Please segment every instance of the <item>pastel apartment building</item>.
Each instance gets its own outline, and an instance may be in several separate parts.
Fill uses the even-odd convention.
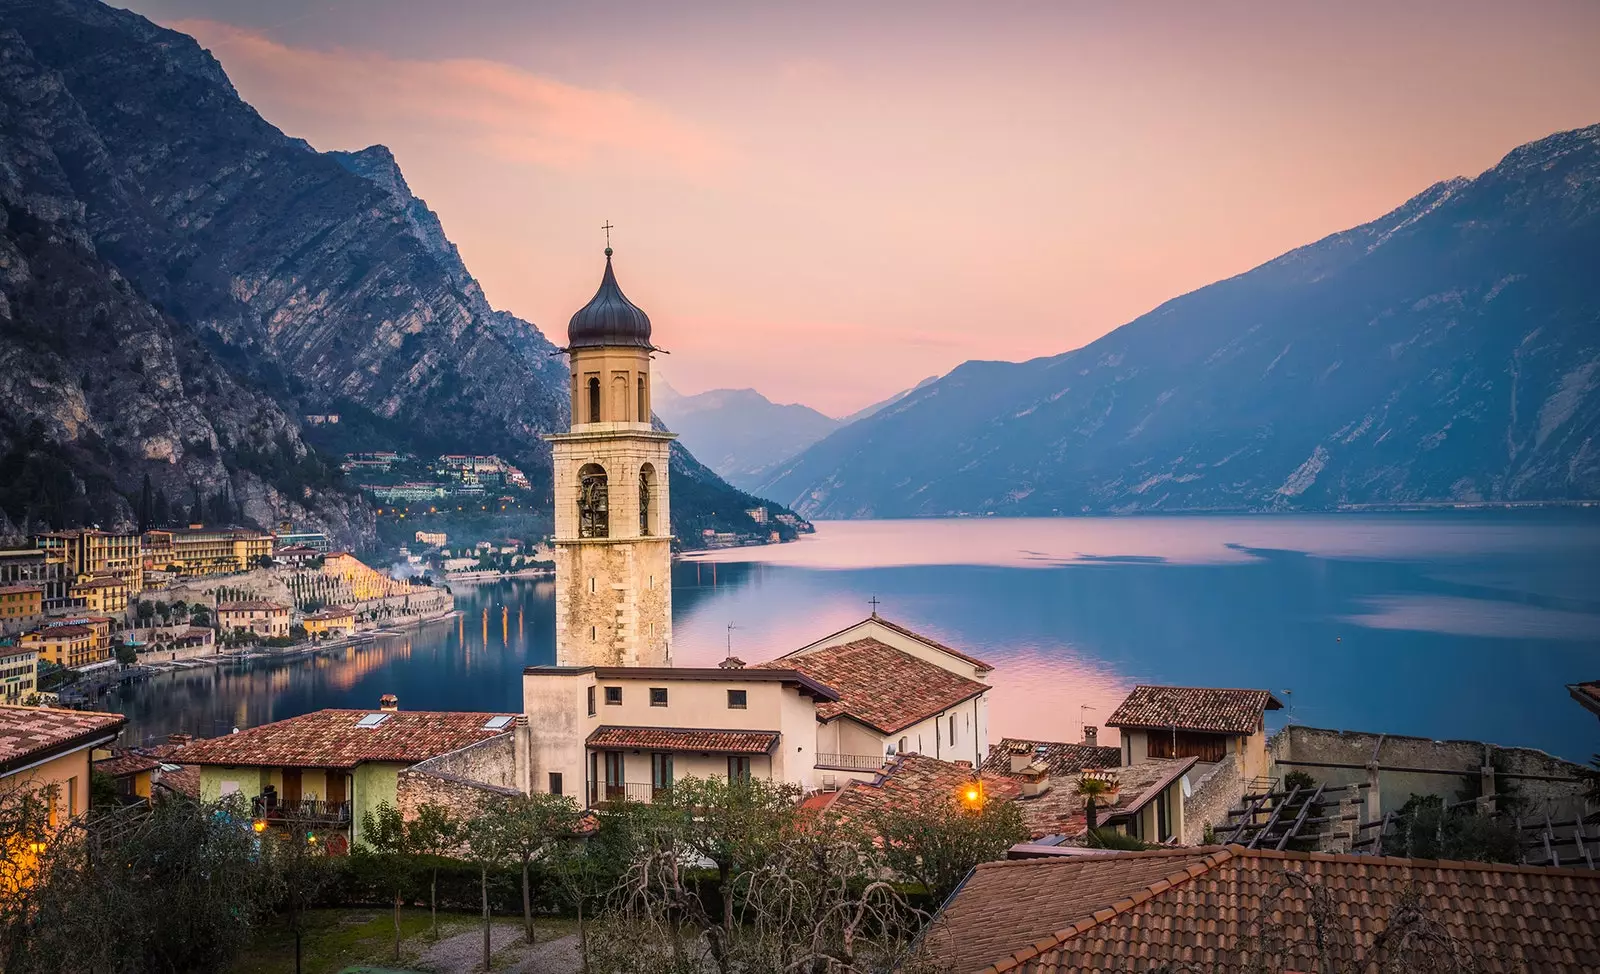
[[[64,623],[39,628],[22,634],[18,640],[20,646],[36,653],[39,659],[58,666],[78,668],[109,659],[109,640],[95,625]]]
[[[42,585],[32,584],[0,584],[0,635],[16,632],[33,625],[43,618],[44,589]]]
[[[289,633],[291,614],[291,606],[265,600],[250,600],[219,603],[215,609],[219,632],[247,631],[267,638],[286,637]]]
[[[86,814],[90,807],[90,770],[93,751],[108,747],[115,741],[127,719],[123,715],[36,707],[0,706],[0,791],[37,790],[47,803],[47,825],[52,832],[65,826],[72,818]],[[36,838],[48,842],[48,834]]]
[[[133,533],[113,533],[92,529],[75,529],[43,534],[35,537],[36,546],[44,551],[48,560],[65,566],[73,579],[104,575],[114,576],[123,582],[130,593],[142,592],[143,555],[140,535]]]
[[[11,705],[24,704],[37,690],[38,651],[34,649],[0,643],[0,701]]]

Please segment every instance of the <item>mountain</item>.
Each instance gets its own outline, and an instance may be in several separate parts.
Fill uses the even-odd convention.
[[[1252,270],[1175,299],[1077,351],[1021,363],[968,361],[948,375],[810,447],[761,488],[811,516],[837,517],[1162,511],[1328,509],[1350,504],[1565,500],[1600,496],[1600,125],[1522,145],[1478,178],[1442,181],[1379,219],[1293,251]]]
[[[0,146],[0,170],[10,181],[7,205],[32,216],[46,237],[68,241],[87,271],[146,310],[137,332],[142,342],[155,324],[190,357],[180,362],[217,384],[194,403],[203,418],[220,399],[264,416],[243,430],[217,430],[221,472],[190,449],[152,450],[106,399],[91,444],[73,428],[50,422],[56,403],[23,401],[8,425],[38,434],[30,443],[57,451],[79,491],[94,479],[104,520],[125,519],[129,479],[148,471],[162,485],[225,477],[242,494],[252,490],[229,458],[242,441],[253,458],[272,445],[275,469],[310,454],[291,416],[338,411],[367,447],[502,454],[523,468],[549,501],[550,454],[540,435],[567,427],[568,375],[553,346],[532,324],[490,307],[432,210],[413,196],[390,152],[379,145],[354,153],[322,153],[276,129],[239,97],[217,61],[191,38],[93,0],[0,0],[6,139]],[[126,361],[97,358],[97,349],[62,339],[57,372],[136,383]],[[675,496],[716,498],[719,530],[749,523],[737,510],[754,501],[688,462],[685,477],[711,477],[699,490],[674,490]],[[348,509],[352,499],[337,492],[309,497],[312,521]],[[39,377],[53,363],[25,348],[10,359],[18,375]],[[175,372],[165,360],[145,383],[171,384]],[[266,510],[245,509],[260,524]]]
[[[717,389],[689,396],[680,395],[658,376],[653,383],[655,411],[688,449],[730,483],[749,490],[762,481],[767,470],[825,436],[840,425],[838,421],[802,404],[775,404],[753,389]]]
[[[882,400],[878,401],[840,419],[839,424],[843,426],[857,422],[879,412],[886,407],[898,402],[913,393],[938,380],[939,376],[928,376],[909,389],[902,390]]]

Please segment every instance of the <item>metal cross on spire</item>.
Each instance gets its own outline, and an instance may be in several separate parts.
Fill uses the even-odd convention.
[[[608,251],[611,246],[610,231],[615,227],[607,220],[601,229],[606,233],[606,244]]]
[[[871,614],[873,618],[877,617],[877,607],[881,604],[874,594],[868,601],[871,606]]]

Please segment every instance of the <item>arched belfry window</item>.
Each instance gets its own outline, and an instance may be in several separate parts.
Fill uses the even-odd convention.
[[[637,422],[642,423],[650,423],[650,416],[646,396],[646,382],[642,376],[637,379]]]
[[[601,391],[599,377],[591,377],[588,381],[588,417],[587,422],[594,423],[600,422],[601,410]]]
[[[579,470],[578,510],[579,538],[604,538],[609,536],[609,517],[607,476],[604,468],[597,464],[587,464]]]
[[[646,463],[641,468],[639,476],[639,532],[641,536],[648,536],[652,534],[651,525],[652,511],[655,489],[655,472],[652,464]]]

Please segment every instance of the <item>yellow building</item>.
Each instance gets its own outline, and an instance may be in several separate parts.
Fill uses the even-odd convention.
[[[75,668],[104,660],[109,658],[109,645],[101,646],[101,638],[94,627],[87,625],[65,624],[45,627],[22,634],[18,641],[21,647],[35,651],[39,658],[60,666]]]
[[[218,603],[216,614],[219,632],[231,632],[235,630],[244,630],[268,637],[281,637],[289,635],[291,606],[264,600]]]
[[[362,563],[351,554],[344,552],[337,552],[327,555],[324,561],[323,572],[342,581],[356,601],[361,601],[407,594],[412,590],[409,583],[400,582]]]
[[[332,637],[350,635],[355,630],[355,613],[351,609],[341,606],[333,606],[305,616],[302,623],[308,635]]]
[[[18,631],[34,624],[43,617],[43,599],[44,591],[42,585],[0,585],[0,633]]]
[[[38,654],[34,649],[15,646],[0,646],[0,700],[7,704],[22,704],[36,692]]]
[[[136,594],[142,590],[143,558],[141,536],[135,533],[115,534],[93,529],[76,529],[39,535],[35,539],[38,547],[44,550],[50,560],[67,566],[73,577],[96,575],[112,575],[123,581],[130,593]]]
[[[124,614],[128,610],[129,600],[129,590],[122,580],[113,575],[83,576],[73,585],[72,594],[74,599],[81,599],[85,610],[98,613]]]
[[[212,530],[196,527],[175,531],[147,531],[143,537],[143,561],[145,566],[154,569],[168,570],[185,577],[238,573],[250,570],[265,556],[270,555],[273,545],[273,536],[256,531],[237,529]]]
[[[23,885],[29,884],[34,846],[50,842],[56,831],[90,810],[90,764],[93,750],[112,745],[127,720],[122,715],[48,708],[0,706],[0,791],[29,790],[38,792],[47,810],[39,835],[18,837],[19,848],[0,851],[0,857],[8,861],[7,881]]]
[[[420,530],[415,533],[415,540],[419,543],[430,546],[437,547],[444,547],[448,542],[448,537],[446,533],[442,532],[431,532]]]

